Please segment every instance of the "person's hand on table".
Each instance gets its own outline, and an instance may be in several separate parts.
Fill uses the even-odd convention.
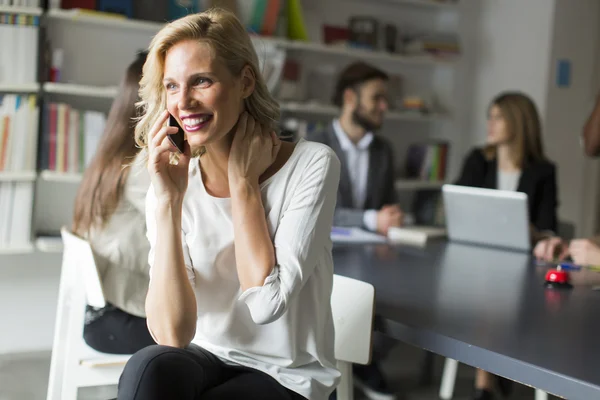
[[[600,266],[600,246],[590,239],[578,239],[571,241],[569,246],[568,251],[574,263],[578,265],[587,266]]]
[[[398,205],[394,204],[392,205],[385,205],[378,211],[377,216],[377,232],[385,236],[387,236],[390,227],[399,227],[403,224],[404,214]]]
[[[537,259],[542,260],[549,262],[552,262],[556,260],[563,260],[569,253],[569,245],[559,237],[551,237],[551,238],[540,240],[537,244],[534,249],[534,255]]]

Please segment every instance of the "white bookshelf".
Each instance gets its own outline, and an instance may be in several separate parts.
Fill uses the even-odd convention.
[[[38,7],[28,7],[10,6],[6,6],[0,5],[0,13],[11,13],[27,15],[38,16],[42,15],[43,11],[43,9]]]
[[[440,10],[458,10],[458,2],[445,2],[433,0],[376,0],[374,1],[385,3],[396,4],[402,6],[407,6],[421,8],[425,9]]]
[[[296,50],[334,56],[339,56],[349,58],[367,60],[372,63],[377,61],[398,63],[403,64],[427,66],[453,66],[459,58],[458,56],[439,57],[435,57],[431,55],[407,55],[391,53],[382,51],[361,49],[347,46],[332,46],[320,43],[283,40],[276,40],[274,44],[289,50]]]
[[[38,237],[35,241],[35,248],[41,252],[50,253],[63,253],[63,243],[61,237]]]
[[[6,247],[0,247],[0,255],[14,255],[31,253],[34,251],[34,247],[31,243],[27,245],[14,246]]]
[[[339,115],[340,111],[338,107],[332,105],[315,103],[289,102],[282,101],[280,103],[281,111],[301,114],[327,116],[332,118]],[[385,119],[389,120],[400,121],[423,121],[423,122],[440,120],[446,118],[446,115],[433,113],[428,114],[424,114],[416,112],[409,112],[391,111],[386,113]]]
[[[438,189],[442,187],[447,182],[443,181],[434,181],[402,179],[395,180],[395,187],[397,191],[404,190],[417,190],[434,189]]]
[[[19,171],[15,172],[7,171],[0,171],[0,182],[22,182],[35,181],[37,175],[35,171]]]
[[[81,182],[83,174],[77,173],[69,173],[52,171],[48,170],[43,170],[40,175],[41,179],[47,182],[70,183],[77,183]]]
[[[113,99],[118,93],[118,88],[114,86],[105,86],[107,87],[64,83],[48,82],[43,84],[43,90],[47,93],[93,98]]]
[[[429,55],[408,55],[394,54],[381,51],[372,51],[344,46],[330,46],[325,44],[313,42],[294,41],[283,38],[277,38],[254,36],[253,41],[258,43],[262,41],[289,50],[294,50],[360,59],[377,60],[387,62],[394,62],[417,65],[452,65],[459,57],[446,57],[442,58]],[[163,27],[163,23],[140,21],[128,19],[103,16],[102,14],[74,9],[68,10],[50,9],[47,16],[52,20],[75,22],[103,27],[107,29],[125,29],[151,33],[155,33]],[[426,0],[413,0],[408,3],[431,3]],[[432,2],[435,7],[443,5]]]
[[[106,16],[97,12],[75,9],[63,10],[65,9],[50,9],[47,15],[49,19],[64,22],[80,23],[86,25],[93,25],[113,29],[117,29],[143,31],[152,34],[158,32],[164,24],[163,23],[143,21],[129,19],[110,16]]]
[[[0,82],[0,93],[34,93],[38,92],[40,88],[40,84],[36,83],[20,83],[22,84],[16,83]]]

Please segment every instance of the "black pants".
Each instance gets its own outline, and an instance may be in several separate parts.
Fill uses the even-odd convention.
[[[107,307],[100,309],[95,309],[88,307],[86,314],[86,322],[83,335],[86,343],[95,350],[105,353],[114,354],[133,354],[145,347],[156,344],[152,338],[147,327],[145,318],[134,316],[119,309],[111,305],[107,305]]]
[[[145,348],[133,355],[125,367],[120,379],[118,389],[118,400],[211,400],[220,399],[275,400],[307,400],[298,394],[285,388],[269,375],[250,368],[227,365],[211,353],[193,344],[185,349],[158,345]]]

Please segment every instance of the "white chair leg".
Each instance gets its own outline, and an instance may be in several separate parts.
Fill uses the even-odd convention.
[[[352,371],[352,364],[348,362],[338,361],[336,366],[341,373],[341,379],[336,391],[337,396],[337,400],[353,400],[354,398],[353,378]]]
[[[458,361],[446,357],[445,361],[442,378],[440,388],[439,397],[444,400],[448,400],[452,399],[456,378],[458,365]]]
[[[548,394],[545,392],[539,389],[535,389],[535,400],[548,400]]]
[[[72,382],[66,383],[66,381],[63,385],[62,389],[61,400],[77,400],[78,387],[74,384]]]

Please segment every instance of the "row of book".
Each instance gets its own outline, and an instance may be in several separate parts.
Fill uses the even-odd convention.
[[[36,167],[36,153],[38,133],[39,109],[36,95],[5,95],[0,97],[0,172],[14,171],[34,171]]]
[[[0,0],[0,6],[5,6],[24,7],[40,7],[41,3],[41,0]]]
[[[104,113],[93,111],[78,110],[65,103],[49,103],[43,107],[42,118],[42,137],[39,149],[39,168],[45,170],[64,173],[81,173],[90,162],[105,128],[106,118]]]
[[[30,242],[30,235],[32,219],[33,193],[33,182],[0,182],[0,222],[0,248],[27,246]]]
[[[405,167],[405,176],[409,179],[416,179],[430,181],[443,181],[446,177],[446,173],[449,143],[441,142],[439,143],[415,143],[410,145],[407,153]]]
[[[0,82],[15,84],[36,82],[37,72],[38,50],[38,31],[40,20],[38,16],[25,15],[10,13],[0,13],[0,36],[2,44],[2,57],[0,57]]]

